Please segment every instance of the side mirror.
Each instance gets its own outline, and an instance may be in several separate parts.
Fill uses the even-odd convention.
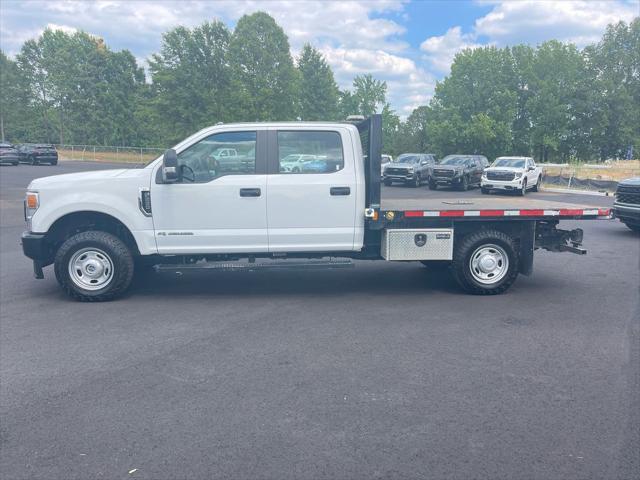
[[[535,167],[531,166],[529,166],[528,169],[530,171],[534,171],[535,169]]]
[[[162,173],[162,177],[163,183],[174,183],[178,181],[180,176],[178,167],[177,156],[175,150],[171,149],[167,149],[163,156]]]
[[[424,160],[421,162],[421,165],[427,165],[428,163],[428,161]]]

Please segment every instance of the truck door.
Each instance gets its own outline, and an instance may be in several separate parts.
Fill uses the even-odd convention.
[[[158,170],[152,179],[151,190],[152,211],[158,254],[268,252],[268,237],[266,211],[266,130],[244,129],[205,134],[189,145],[178,150],[178,163],[182,178],[177,183],[163,184]],[[223,160],[218,153],[235,151],[237,155],[226,155]]]
[[[267,192],[269,247],[270,252],[297,251],[351,251],[354,247],[354,236],[356,229],[357,181],[355,155],[352,147],[353,141],[348,130],[339,128],[286,128],[269,131],[269,167],[267,179]],[[289,168],[283,160],[290,155],[305,155],[305,161],[300,163],[299,172]]]

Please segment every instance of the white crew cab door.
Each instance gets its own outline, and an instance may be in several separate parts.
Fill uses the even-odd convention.
[[[231,128],[217,127],[204,131],[176,148],[181,179],[175,183],[162,183],[160,162],[151,183],[152,215],[158,253],[163,254],[268,252],[268,239],[266,205],[266,129],[235,127]],[[224,149],[232,149],[238,154],[221,159],[217,156]]]
[[[351,251],[355,248],[360,248],[361,242],[353,239],[362,227],[357,217],[358,199],[358,188],[365,188],[358,181],[357,169],[362,167],[356,161],[352,132],[345,126],[289,125],[270,129],[269,136],[267,190],[267,210],[270,252],[308,252]],[[299,169],[291,169],[287,163],[292,155],[300,155]]]

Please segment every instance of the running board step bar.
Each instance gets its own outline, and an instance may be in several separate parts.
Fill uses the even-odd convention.
[[[157,272],[170,272],[191,270],[243,271],[272,270],[307,269],[313,269],[317,270],[328,269],[350,268],[354,267],[353,261],[349,259],[337,259],[335,260],[286,260],[245,262],[207,262],[205,261],[187,264],[161,264],[153,266]]]

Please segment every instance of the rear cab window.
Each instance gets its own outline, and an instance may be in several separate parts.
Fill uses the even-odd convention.
[[[284,174],[320,174],[333,173],[344,169],[344,155],[342,141],[340,133],[336,131],[278,130],[277,138],[278,172]]]

